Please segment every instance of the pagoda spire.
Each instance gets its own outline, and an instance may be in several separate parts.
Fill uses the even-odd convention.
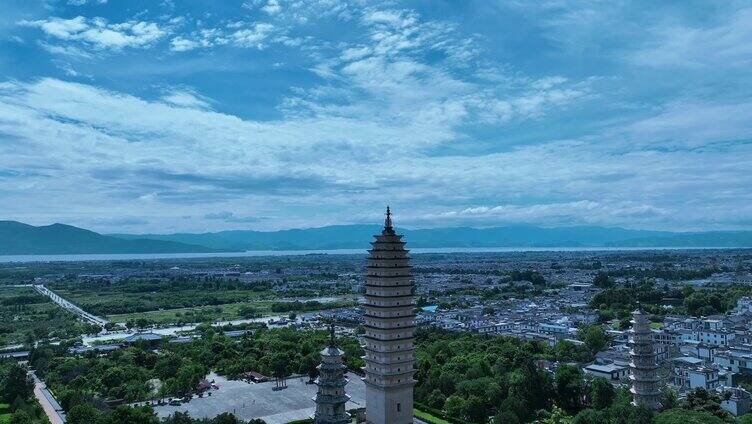
[[[336,347],[335,331],[335,327],[334,322],[331,322],[330,325],[330,347]]]
[[[386,211],[386,216],[384,225],[384,229],[382,233],[383,234],[385,235],[390,234],[395,234],[392,221],[390,208],[388,205]]]

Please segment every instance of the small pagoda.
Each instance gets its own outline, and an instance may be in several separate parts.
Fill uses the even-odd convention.
[[[343,362],[343,351],[336,347],[334,324],[330,325],[330,344],[321,353],[321,364],[317,367],[319,375],[316,381],[318,388],[315,400],[316,408],[314,419],[314,424],[346,424],[351,422],[350,416],[346,411],[346,403],[350,398],[345,391],[345,387],[348,382],[345,373],[347,368]]]
[[[658,367],[654,350],[652,333],[649,320],[640,310],[635,310],[632,321],[633,326],[629,336],[630,356],[630,378],[632,382],[631,392],[634,406],[643,406],[649,409],[658,410],[661,405],[660,400],[661,394],[658,387],[659,379],[657,371]]]

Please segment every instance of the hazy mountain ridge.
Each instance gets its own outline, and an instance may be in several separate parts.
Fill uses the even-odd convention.
[[[95,232],[64,224],[55,224],[44,226],[34,226],[14,221],[0,221],[0,255],[64,254],[124,253],[199,253],[215,251],[207,247],[187,244],[166,240],[143,239],[138,237],[127,239],[103,235]]]
[[[248,230],[234,230],[209,233],[143,234],[117,234],[105,235],[68,225],[58,224],[37,227],[14,221],[0,221],[0,254],[7,255],[38,254],[133,253],[198,253],[218,251],[367,249],[372,236],[382,231],[380,225],[345,225],[263,232]],[[547,228],[529,225],[515,225],[503,227],[483,228],[458,227],[408,230],[399,228],[411,248],[474,247],[691,247],[752,247],[752,231],[724,231],[681,233],[662,231],[633,230],[613,227],[584,226]]]
[[[459,227],[408,230],[397,229],[404,236],[410,248],[470,247],[752,247],[752,231],[704,232],[682,233],[663,231],[633,230],[615,227],[580,226],[548,228],[529,225],[516,225],[503,227],[483,228]],[[236,230],[197,234],[187,233],[160,235],[153,234],[131,235],[114,235],[125,239],[142,238],[196,244],[216,249],[249,250],[315,250],[338,249],[366,249],[373,235],[381,231],[380,225],[341,225],[315,228],[285,230],[265,232],[248,230]]]

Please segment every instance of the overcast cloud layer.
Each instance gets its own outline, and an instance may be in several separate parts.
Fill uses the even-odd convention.
[[[398,224],[411,227],[503,225],[517,223],[547,225],[601,225],[674,230],[752,229],[752,2],[485,1],[438,1],[248,0],[244,1],[4,0],[0,28],[0,217],[36,224],[63,222],[105,232],[157,232],[267,229],[378,222],[387,203],[396,210]]]

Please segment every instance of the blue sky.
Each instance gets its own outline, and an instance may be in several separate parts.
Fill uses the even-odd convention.
[[[0,19],[0,194],[2,217],[37,224],[63,222],[105,232],[209,231],[242,228],[265,230],[381,221],[384,205],[392,204],[398,225],[412,227],[505,225],[519,223],[546,225],[600,225],[673,230],[752,229],[752,2],[728,1],[440,1],[229,0],[221,2],[162,0],[2,0]]]

